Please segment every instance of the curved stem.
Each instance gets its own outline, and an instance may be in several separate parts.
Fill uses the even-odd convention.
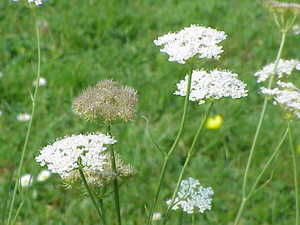
[[[294,183],[295,191],[295,196],[296,214],[295,224],[298,225],[299,225],[299,204],[298,189],[297,166],[295,154],[295,149],[294,149],[292,133],[291,129],[290,122],[288,122],[289,140],[289,144],[292,158],[293,164]]]
[[[180,127],[174,142],[173,143],[170,149],[164,159],[163,165],[160,173],[159,180],[155,196],[154,202],[151,208],[150,209],[149,215],[147,221],[147,225],[151,225],[153,216],[153,213],[156,207],[158,200],[162,184],[162,182],[165,176],[166,170],[169,160],[170,156],[172,155],[176,148],[178,144],[180,138],[182,134],[183,129],[185,122],[188,109],[190,92],[191,87],[192,75],[193,74],[189,75],[188,74],[188,79],[187,92],[185,98],[184,107],[182,116],[180,124]]]
[[[200,134],[203,129],[204,125],[211,110],[213,103],[214,102],[211,102],[203,116],[200,123],[197,131],[192,142],[192,144],[189,150],[188,151],[186,159],[184,164],[180,172],[180,174],[177,181],[175,189],[173,193],[169,207],[168,207],[165,215],[163,224],[166,224],[168,218],[169,212],[171,209],[173,205],[177,194],[185,171],[190,161],[195,149],[195,146]]]
[[[27,148],[30,135],[33,121],[35,113],[36,103],[39,86],[40,71],[41,63],[41,58],[40,37],[40,33],[35,14],[34,12],[35,24],[36,36],[37,42],[38,60],[37,69],[37,73],[35,79],[35,87],[33,96],[31,96],[32,101],[31,118],[30,118],[25,137],[25,139],[21,154],[21,157],[19,163],[19,167],[18,167],[16,180],[13,192],[12,199],[10,203],[9,212],[8,214],[7,225],[10,225],[12,216],[12,213],[14,206],[17,190],[19,187],[19,179],[20,179],[23,166],[24,162],[25,155]]]
[[[249,171],[252,161],[258,137],[260,133],[265,114],[268,102],[268,98],[269,97],[265,96],[263,105],[262,110],[260,114],[259,120],[254,137],[251,147],[245,170],[243,179],[242,192],[242,199],[245,199],[247,194],[246,192],[248,175]],[[274,68],[274,72],[273,74],[277,74],[277,69],[282,53],[286,38],[286,31],[282,31],[281,40],[280,46],[276,57]],[[273,83],[274,77],[274,75],[270,78],[267,88],[271,88]],[[236,219],[234,225],[237,225],[240,221]],[[243,201],[240,203],[243,204]]]
[[[80,168],[78,169],[82,180],[86,189],[87,190],[90,197],[92,201],[92,202],[94,205],[101,220],[103,220],[103,217],[101,212],[99,208],[98,207],[96,200],[91,190],[90,189],[85,177],[85,176],[82,169]]]
[[[115,175],[113,180],[114,198],[116,210],[117,216],[118,225],[121,225],[122,223],[121,217],[120,202],[119,192],[118,177],[118,173],[116,164],[116,160],[114,150],[112,145],[110,151],[110,152],[112,167],[114,174]],[[111,129],[111,125],[108,125],[107,128],[108,133],[111,137],[112,136]]]

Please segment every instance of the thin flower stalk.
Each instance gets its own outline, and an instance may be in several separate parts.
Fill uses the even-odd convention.
[[[267,96],[265,96],[263,105],[262,110],[260,114],[259,120],[254,137],[251,147],[249,156],[247,161],[246,168],[244,174],[242,189],[242,201],[240,207],[240,208],[236,217],[234,225],[237,225],[239,222],[239,218],[240,218],[246,202],[247,192],[246,192],[248,177],[249,170],[253,159],[254,152],[256,145],[258,137],[260,133],[266,110],[268,102],[269,101]],[[286,38],[287,31],[282,31],[280,47],[279,48],[275,62],[274,69],[274,74],[277,74],[276,73],[279,61],[281,57]],[[273,74],[269,80],[267,88],[271,88],[273,83],[274,78]]]
[[[113,171],[115,175],[113,180],[114,198],[116,210],[117,216],[118,225],[121,225],[122,223],[121,217],[120,202],[119,193],[118,176],[118,171],[117,171],[115,155],[114,150],[112,145],[110,150],[111,158],[111,162]],[[108,133],[111,137],[112,136],[111,131],[111,125],[108,125],[107,128]]]
[[[41,56],[40,37],[39,26],[36,21],[37,21],[36,16],[34,11],[33,9],[35,21],[36,38],[37,42],[37,48],[38,58],[37,67],[37,71],[35,79],[37,83],[37,85],[35,86],[33,95],[31,95],[32,105],[31,111],[31,115],[27,129],[24,143],[21,154],[21,157],[19,162],[19,166],[17,170],[17,175],[11,200],[8,214],[7,225],[10,225],[11,223],[12,214],[14,206],[17,190],[19,187],[19,179],[21,176],[23,166],[24,162],[25,154],[27,150],[28,143],[31,132],[32,125],[35,114],[37,97],[38,95],[40,76],[41,60]]]
[[[87,191],[95,207],[100,218],[100,221],[101,219],[104,225],[105,225],[105,221],[101,211],[100,210],[98,206],[95,198],[87,182],[83,171],[82,168],[77,169],[79,170],[80,176]]]
[[[155,196],[154,202],[150,209],[149,215],[147,221],[147,225],[151,225],[152,223],[153,213],[156,207],[158,200],[162,184],[162,182],[165,176],[167,166],[170,158],[177,146],[180,138],[182,134],[185,122],[188,109],[191,86],[192,75],[189,75],[188,78],[187,93],[185,97],[183,112],[181,120],[179,129],[176,137],[171,147],[167,153],[168,154],[165,154],[163,165],[160,173],[159,180]]]
[[[246,203],[250,198],[259,188],[257,188],[258,183],[260,182],[262,177],[267,169],[271,164],[271,163],[275,157],[278,153],[280,149],[288,134],[288,128],[287,128],[281,138],[277,146],[274,151],[269,158],[265,164],[263,168],[257,177],[253,184],[249,193],[244,196],[243,197],[238,211],[237,215],[235,219],[234,225],[238,225],[245,207]]]
[[[288,126],[289,140],[289,144],[292,158],[293,164],[293,171],[294,179],[295,197],[295,202],[296,212],[295,225],[299,225],[299,205],[298,188],[298,181],[297,166],[294,147],[292,133],[290,121],[288,121]]]
[[[184,173],[189,163],[194,152],[196,143],[204,127],[204,125],[210,112],[213,105],[213,102],[211,102],[208,107],[202,118],[198,129],[195,135],[191,146],[189,150],[188,151],[186,159],[184,164],[180,172],[180,174],[178,178],[176,186],[171,199],[171,202],[165,214],[164,223],[162,224],[166,224],[167,222],[168,216],[171,209],[173,205],[180,186],[181,182],[183,178]]]

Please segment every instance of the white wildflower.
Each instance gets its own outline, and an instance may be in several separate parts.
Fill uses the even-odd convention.
[[[28,3],[33,3],[37,6],[41,6],[43,4],[43,0],[27,0]],[[19,0],[11,0],[14,2],[19,2]]]
[[[27,187],[31,186],[33,179],[32,175],[30,174],[26,174],[22,176],[21,177],[19,181],[21,186],[22,187]]]
[[[205,27],[197,25],[192,25],[189,27],[187,27],[175,33],[169,33],[160,37],[156,40],[154,40],[154,44],[158,46],[163,46],[160,51],[169,55],[169,61],[174,61],[178,63],[184,64],[186,60],[196,55],[200,58],[214,58],[218,59],[220,54],[223,53],[222,46],[217,45],[222,41],[226,39],[226,34],[222,31],[218,31],[214,29],[209,27]]]
[[[66,137],[51,144],[41,149],[40,153],[35,159],[42,166],[47,166],[50,171],[54,173],[58,173],[63,179],[68,177],[75,169],[79,168],[79,160],[81,160],[81,163],[84,168],[85,172],[93,172],[98,171],[102,172],[105,166],[108,162],[107,155],[102,153],[108,148],[104,145],[113,144],[117,141],[110,137],[100,133],[97,134],[77,135]]]
[[[0,72],[0,77],[1,79],[4,75],[3,72]]]
[[[292,29],[291,28],[293,34],[295,35],[299,35],[300,33],[300,24],[297,24],[293,26]]]
[[[273,96],[273,104],[275,105],[279,105],[285,110],[288,112],[293,113],[296,117],[300,118],[300,90],[295,87],[292,83],[288,82],[284,82],[278,81],[277,83],[278,87],[271,89],[265,88],[261,88],[261,91],[263,94]]]
[[[33,81],[33,85],[36,86],[37,84],[38,83],[39,83],[39,86],[45,86],[47,82],[47,80],[45,78],[41,77],[39,78],[39,82],[36,81],[38,80]]]
[[[157,212],[153,213],[152,221],[153,220],[154,221],[161,220],[162,217],[160,212]]]
[[[190,177],[191,178],[185,179],[187,180],[182,180],[179,190],[172,206],[169,205],[173,202],[169,199],[166,203],[174,210],[181,208],[184,212],[191,213],[198,212],[202,213],[206,210],[210,210],[212,201],[211,195],[215,194],[214,193],[211,187],[207,187],[207,188],[201,186],[198,180],[194,179]]]
[[[237,79],[238,75],[230,72],[231,71],[224,71],[214,70],[209,73],[205,71],[193,70],[192,75],[191,90],[189,100],[192,101],[196,101],[200,104],[204,104],[206,100],[211,99],[218,99],[226,97],[239,98],[247,96],[246,84],[241,81]],[[177,85],[177,91],[173,94],[181,96],[186,96],[187,91],[188,75],[186,75],[185,80],[181,80]]]
[[[300,70],[300,61],[292,59],[290,60],[286,60],[280,59],[276,70],[276,74],[280,80],[284,75],[288,75],[287,76],[291,74],[293,70]],[[253,75],[257,77],[257,82],[259,83],[264,81],[271,77],[271,76],[275,74],[274,68],[275,66],[275,62],[262,67],[264,68]]]
[[[0,111],[0,116],[4,115],[3,114],[3,111],[1,109]]]
[[[48,170],[43,170],[38,174],[37,179],[38,182],[43,182],[47,180],[51,175],[51,172]]]
[[[18,114],[16,118],[18,121],[23,122],[29,121],[31,119],[31,115],[27,113],[21,113],[23,114]]]

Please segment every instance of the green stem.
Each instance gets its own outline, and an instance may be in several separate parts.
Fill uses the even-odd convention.
[[[185,171],[190,161],[195,149],[195,146],[199,137],[199,136],[203,129],[204,125],[211,110],[213,103],[214,102],[211,102],[208,107],[202,118],[195,136],[194,137],[192,144],[189,150],[188,151],[186,159],[184,164],[182,168],[179,176],[177,182],[176,186],[171,199],[171,202],[167,210],[165,215],[163,224],[166,224],[167,222],[169,212],[171,209],[173,205],[177,194]]]
[[[10,204],[7,222],[7,225],[10,225],[16,196],[17,190],[19,187],[19,180],[21,176],[25,155],[27,148],[30,135],[34,116],[35,114],[36,103],[39,86],[40,71],[41,63],[41,56],[40,39],[39,26],[38,28],[37,20],[35,15],[34,13],[35,21],[36,35],[37,43],[38,57],[37,72],[35,80],[35,84],[34,95],[30,97],[32,97],[32,102],[31,117],[26,132],[24,144],[22,149],[21,156],[19,163],[19,168],[18,166],[16,181],[14,187],[12,198]]]
[[[283,143],[287,136],[289,128],[288,127],[282,136],[277,146],[274,151],[271,155],[267,162],[265,164],[262,170],[259,175],[258,175],[247,196],[248,199],[254,193],[257,186],[265,172],[270,165],[273,160],[278,153]]]
[[[99,199],[100,210],[102,213],[102,217],[103,225],[104,225],[108,224],[106,222],[106,215],[104,207],[103,199]]]
[[[295,190],[295,195],[296,213],[296,220],[295,224],[298,225],[299,225],[299,205],[298,188],[297,170],[297,166],[295,154],[294,150],[295,151],[293,143],[293,139],[292,134],[290,122],[288,122],[289,140],[290,149],[292,157],[293,165],[294,182]]]
[[[115,155],[114,150],[112,145],[110,151],[111,156],[112,170],[113,168],[114,175],[113,184],[114,194],[114,198],[116,210],[117,215],[118,225],[121,225],[122,223],[121,216],[120,203],[119,192],[118,177],[118,173],[116,163]],[[107,128],[109,135],[112,136],[111,131],[111,125],[108,125]]]
[[[84,174],[82,168],[80,168],[78,169],[82,180],[86,189],[87,190],[90,197],[92,201],[92,202],[94,205],[100,218],[103,222],[103,224],[105,224],[105,220],[104,222],[102,214],[98,206],[95,198],[87,182]]]
[[[177,146],[180,138],[181,137],[185,122],[188,109],[190,92],[191,86],[192,75],[189,75],[188,78],[187,92],[185,98],[184,107],[179,130],[175,139],[170,149],[164,158],[164,160],[162,168],[160,173],[159,180],[156,192],[155,197],[154,203],[150,209],[149,215],[147,221],[147,225],[151,225],[152,223],[153,214],[157,204],[162,184],[162,182],[165,176],[167,166],[170,158]]]
[[[249,170],[251,165],[258,137],[260,133],[266,110],[268,102],[268,98],[269,97],[265,96],[263,105],[259,120],[254,137],[251,147],[249,156],[247,162],[245,171],[243,179],[242,192],[242,199],[245,199],[247,195],[246,191],[247,186],[247,182]],[[274,73],[272,74],[277,74],[277,69],[282,53],[286,38],[286,31],[282,31],[281,41],[279,49],[276,58],[274,68]],[[274,78],[274,75],[270,78],[267,88],[270,89],[272,86]],[[239,220],[236,219],[234,225],[238,225]],[[242,200],[241,204],[244,204]]]
[[[283,143],[287,136],[288,132],[288,127],[280,139],[280,140],[274,151],[271,155],[268,160],[265,164],[262,170],[257,177],[248,194],[243,198],[238,214],[235,219],[234,225],[237,225],[239,222],[243,211],[246,203],[255,192],[257,191],[256,188],[262,177],[267,169],[271,164],[271,163],[275,157],[278,153]]]

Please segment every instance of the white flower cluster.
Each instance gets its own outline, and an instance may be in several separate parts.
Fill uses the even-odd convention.
[[[75,168],[76,170],[79,166],[79,159],[86,172],[101,172],[104,170],[104,166],[108,163],[108,159],[106,154],[101,154],[108,148],[104,145],[113,144],[117,141],[110,137],[100,133],[97,134],[77,135],[66,137],[51,144],[41,149],[40,154],[34,159],[42,166],[47,166],[50,171],[54,173],[58,173],[63,179],[68,177]]]
[[[295,87],[292,83],[288,82],[284,82],[278,81],[277,83],[278,87],[271,89],[265,88],[261,88],[261,91],[263,94],[273,96],[273,104],[275,105],[279,105],[283,107],[283,109],[294,114],[296,117],[300,118],[300,90]]]
[[[214,70],[209,73],[205,71],[193,70],[192,75],[191,88],[189,100],[192,101],[196,101],[200,104],[205,103],[205,100],[212,99],[219,99],[224,97],[239,98],[247,96],[246,84],[238,79],[237,80],[238,75],[230,72],[231,71],[224,71]],[[177,91],[173,94],[181,96],[186,96],[187,90],[188,78],[188,74],[183,81],[182,79],[177,85]]]
[[[293,70],[300,70],[300,61],[292,59],[290,60],[286,60],[280,59],[276,70],[276,73],[279,79],[283,77],[284,75],[288,75],[287,76],[291,74]],[[253,75],[257,77],[257,82],[259,83],[264,81],[271,77],[271,76],[275,74],[274,67],[275,67],[275,63],[272,63],[267,65]]]
[[[194,179],[190,177],[190,178],[181,181],[180,188],[175,199],[174,204],[171,209],[175,210],[180,208],[185,212],[189,213],[189,214],[193,213],[197,210],[202,213],[206,210],[210,210],[211,206],[212,200],[210,196],[214,194],[214,193],[211,187],[206,188],[201,186],[198,180]],[[170,206],[172,200],[168,200],[166,203]]]
[[[299,35],[300,33],[300,24],[297,24],[293,26],[292,29],[292,33],[295,35]]]
[[[218,59],[220,54],[223,52],[222,47],[217,44],[226,39],[226,34],[222,31],[218,31],[209,27],[205,27],[197,25],[192,25],[174,33],[169,33],[160,37],[153,43],[158,46],[164,46],[160,51],[169,55],[169,61],[174,61],[178,63],[184,64],[186,60],[196,55],[200,58],[214,58]]]
[[[43,4],[43,0],[27,0],[28,3],[33,3],[37,6],[41,6]],[[11,0],[14,2],[19,2],[19,0]]]

